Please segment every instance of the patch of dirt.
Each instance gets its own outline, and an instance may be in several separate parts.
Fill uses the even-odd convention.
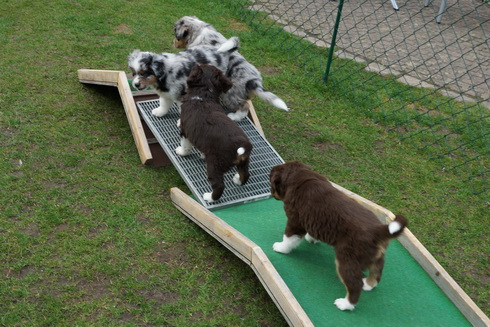
[[[314,148],[323,154],[327,152],[334,151],[345,151],[345,148],[341,145],[333,143],[325,142],[321,142],[323,143],[318,143],[314,145]]]
[[[189,264],[189,258],[186,252],[185,245],[184,243],[161,243],[154,251],[151,256],[157,261],[165,264],[169,266],[183,266]]]
[[[125,24],[120,24],[115,28],[114,32],[120,34],[133,34],[133,33],[130,27]]]
[[[262,73],[260,74],[267,75],[275,75],[279,74],[279,71],[277,69],[277,67],[271,66],[261,66],[256,68]]]
[[[248,31],[249,29],[248,25],[242,22],[237,20],[231,19],[229,22],[228,27],[233,30],[240,31]]]

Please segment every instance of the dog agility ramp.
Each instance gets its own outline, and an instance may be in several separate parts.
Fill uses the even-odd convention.
[[[176,154],[175,150],[180,144],[180,130],[177,126],[177,121],[180,116],[177,106],[175,104],[164,117],[156,117],[150,112],[159,106],[159,100],[137,101],[137,106],[143,118],[173,164],[190,189],[196,199],[205,207],[211,210],[223,207],[265,199],[270,197],[269,173],[272,167],[285,162],[266,140],[248,118],[242,120],[237,123],[244,131],[253,145],[249,167],[250,177],[246,185],[238,186],[231,180],[236,173],[236,167],[225,174],[225,189],[222,197],[217,201],[209,203],[202,198],[203,193],[208,192],[212,190],[207,178],[205,163],[198,151],[194,148],[190,155],[183,157]]]
[[[490,326],[490,320],[484,314],[408,229],[396,240],[392,240],[386,254],[386,264],[380,284],[370,292],[362,292],[361,299],[353,312],[339,311],[333,303],[335,299],[345,295],[345,288],[337,276],[334,261],[335,257],[334,248],[323,243],[311,244],[305,241],[288,255],[274,252],[271,244],[281,241],[287,219],[283,209],[283,203],[272,198],[236,206],[216,209],[212,213],[176,187],[171,188],[171,200],[178,209],[252,268],[290,326],[340,327],[344,326],[399,327],[448,327]],[[339,186],[333,185],[374,212],[381,221],[386,222],[394,219],[393,213]]]

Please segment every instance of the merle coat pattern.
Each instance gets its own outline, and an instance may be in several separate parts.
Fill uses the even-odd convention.
[[[278,242],[273,245],[275,252],[288,253],[298,246],[304,236],[310,242],[321,241],[333,246],[335,250],[337,273],[347,289],[347,297],[337,299],[334,304],[341,310],[353,310],[359,299],[362,290],[371,290],[380,281],[384,264],[384,254],[390,240],[400,235],[407,224],[407,220],[401,215],[397,215],[394,221],[387,225],[380,222],[372,212],[334,187],[328,180],[305,165],[299,162],[291,162],[274,167],[270,172],[271,192],[273,197],[284,202],[284,209],[287,216],[287,223],[282,243]],[[366,279],[363,270],[369,270],[369,275]]]
[[[176,149],[177,154],[184,156],[190,154],[193,145],[204,154],[205,158],[208,179],[212,187],[212,193],[205,193],[202,198],[209,202],[216,201],[221,197],[225,187],[224,182],[224,174],[234,166],[237,166],[237,173],[232,180],[237,184],[241,185],[245,184],[249,178],[249,161],[252,145],[241,128],[224,113],[219,101],[219,96],[230,89],[232,85],[231,81],[219,70],[212,65],[194,65],[187,82],[188,89],[181,106],[181,146]]]
[[[237,50],[239,46],[238,38],[233,37],[225,41],[219,48],[204,45],[175,54],[171,53],[164,53],[160,54],[149,52],[143,52],[139,50],[135,50],[128,56],[128,64],[134,76],[132,84],[136,89],[140,90],[150,87],[154,88],[160,98],[160,106],[152,111],[153,115],[160,117],[167,114],[172,104],[175,102],[180,105],[181,100],[186,91],[186,81],[189,74],[194,65],[199,64],[210,64],[222,69],[226,70],[228,66],[228,62],[231,54]]]
[[[271,92],[265,90],[262,84],[262,76],[255,66],[249,63],[240,53],[236,52],[230,55],[229,63],[226,69],[222,69],[227,77],[233,82],[233,87],[226,93],[222,97],[222,101],[226,107],[233,112],[228,115],[234,120],[241,120],[248,114],[249,108],[249,101],[253,94],[276,107],[287,111],[288,108],[284,101]],[[174,46],[178,48],[183,48],[192,49],[204,45],[220,47],[227,39],[211,25],[193,16],[185,16],[176,21],[174,28],[175,35]]]

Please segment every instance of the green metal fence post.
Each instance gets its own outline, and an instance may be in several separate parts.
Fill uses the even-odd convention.
[[[333,56],[336,40],[338,28],[342,12],[344,1],[345,0],[340,0],[338,6],[338,10],[336,20],[332,37],[331,45],[329,51],[329,57],[328,55],[326,70],[324,76],[324,82],[327,83],[330,69],[331,63]]]

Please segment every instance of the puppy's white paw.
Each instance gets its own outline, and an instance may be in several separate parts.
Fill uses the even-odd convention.
[[[181,125],[181,119],[178,119],[176,124],[179,129]]]
[[[307,233],[305,236],[305,238],[309,243],[316,244],[320,242],[320,241],[314,238],[309,234]]]
[[[175,151],[178,155],[183,156],[189,155],[191,152],[191,150],[188,150],[181,146],[180,146],[176,148]]]
[[[167,114],[168,113],[168,109],[162,108],[161,106],[152,110],[152,114],[157,117],[161,117]]]
[[[349,300],[345,298],[338,298],[340,299],[336,299],[334,303],[337,307],[339,309],[343,311],[348,310],[354,310],[355,306],[349,302]]]
[[[236,173],[233,178],[233,182],[238,185],[242,185],[241,181],[240,180],[240,175],[237,173]]]
[[[205,158],[205,154],[201,152],[200,154],[200,158],[204,160]]]
[[[248,112],[241,111],[237,111],[237,112],[228,113],[228,116],[231,120],[236,121],[240,121],[246,117],[248,113]]]
[[[368,285],[367,280],[367,278],[364,278],[362,279],[363,283],[363,290],[366,291],[370,291],[377,286],[377,282],[376,284],[372,286]]]
[[[212,193],[204,193],[203,195],[203,199],[208,202],[212,202],[214,201],[212,197]]]
[[[277,252],[285,254],[289,254],[291,252],[292,248],[288,246],[285,242],[277,242],[273,244],[273,249],[276,253]]]

